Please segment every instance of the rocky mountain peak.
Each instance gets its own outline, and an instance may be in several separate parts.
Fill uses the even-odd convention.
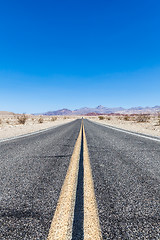
[[[105,107],[101,105],[100,105],[96,107],[98,108],[96,109],[103,109]]]

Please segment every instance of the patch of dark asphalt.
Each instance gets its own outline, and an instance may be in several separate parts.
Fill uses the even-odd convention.
[[[25,240],[33,239],[37,240],[42,239],[46,239],[49,231],[50,226],[56,207],[62,185],[65,177],[76,140],[78,136],[81,124],[81,120],[77,120],[70,123],[45,132],[38,133],[38,134],[12,140],[8,142],[4,142],[0,143],[0,187],[2,193],[0,197],[1,214],[0,219],[1,228],[0,235],[0,239],[7,240],[18,240],[22,239]]]
[[[84,123],[88,146],[93,176],[95,191],[98,207],[101,229],[102,229],[103,239],[136,239],[160,239],[160,151],[159,153],[160,143],[151,140],[130,135],[92,123],[84,119]]]

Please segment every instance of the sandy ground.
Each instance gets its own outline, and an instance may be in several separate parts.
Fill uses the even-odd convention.
[[[99,123],[102,123],[108,125],[117,127],[123,129],[139,133],[141,133],[153,136],[160,137],[160,125],[159,121],[158,116],[150,116],[150,119],[146,122],[136,122],[137,116],[135,117],[133,116],[129,117],[129,120],[124,120],[125,116],[104,116],[104,120],[99,120],[99,117],[97,116],[95,117],[88,117],[89,119]]]
[[[74,120],[79,117],[71,117],[57,116],[59,117],[45,116],[42,117],[38,116],[31,116],[33,115],[28,116],[26,121],[25,124],[19,124],[17,119],[18,115],[1,115],[0,118],[0,139],[4,139],[13,137],[30,133],[41,130],[49,128],[55,126],[70,122]],[[39,119],[42,118],[43,123],[39,123]]]

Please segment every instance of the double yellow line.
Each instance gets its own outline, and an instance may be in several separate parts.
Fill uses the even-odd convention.
[[[49,232],[47,240],[68,240],[72,239],[72,229],[73,223],[75,202],[76,196],[77,183],[79,168],[80,153],[81,149],[82,135],[83,137],[83,159],[84,177],[83,181],[84,189],[84,223],[83,227],[84,231],[84,239],[87,240],[91,239],[98,240],[102,239],[99,221],[98,214],[97,206],[95,197],[93,180],[92,178],[92,174],[89,157],[86,137],[84,128],[83,119],[82,122],[78,138],[76,142],[67,173],[63,184],[58,202]]]

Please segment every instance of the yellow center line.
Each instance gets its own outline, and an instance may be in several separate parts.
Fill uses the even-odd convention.
[[[81,127],[78,138],[75,145],[74,149],[69,166],[65,179],[63,184],[58,202],[53,219],[52,221],[47,240],[68,240],[72,238],[72,226],[73,224],[74,210],[76,193],[77,181],[79,166],[79,159],[81,147],[82,129],[82,124]]]
[[[94,190],[94,185],[92,177],[92,171],[91,169],[89,155],[88,150],[86,137],[84,127],[83,125],[83,154],[84,174],[84,240],[101,240],[102,238],[102,236],[99,221],[97,205]]]
[[[77,183],[79,168],[80,153],[81,149],[82,132],[83,130],[83,159],[84,177],[83,181],[84,191],[84,221],[83,225],[84,231],[84,240],[101,240],[102,238],[100,226],[99,222],[98,211],[95,197],[94,188],[88,150],[86,137],[83,123],[83,119],[82,122],[78,138],[75,145],[67,173],[63,184],[58,202],[49,232],[47,240],[68,240],[72,239],[72,230],[74,214],[75,203],[76,195]]]

